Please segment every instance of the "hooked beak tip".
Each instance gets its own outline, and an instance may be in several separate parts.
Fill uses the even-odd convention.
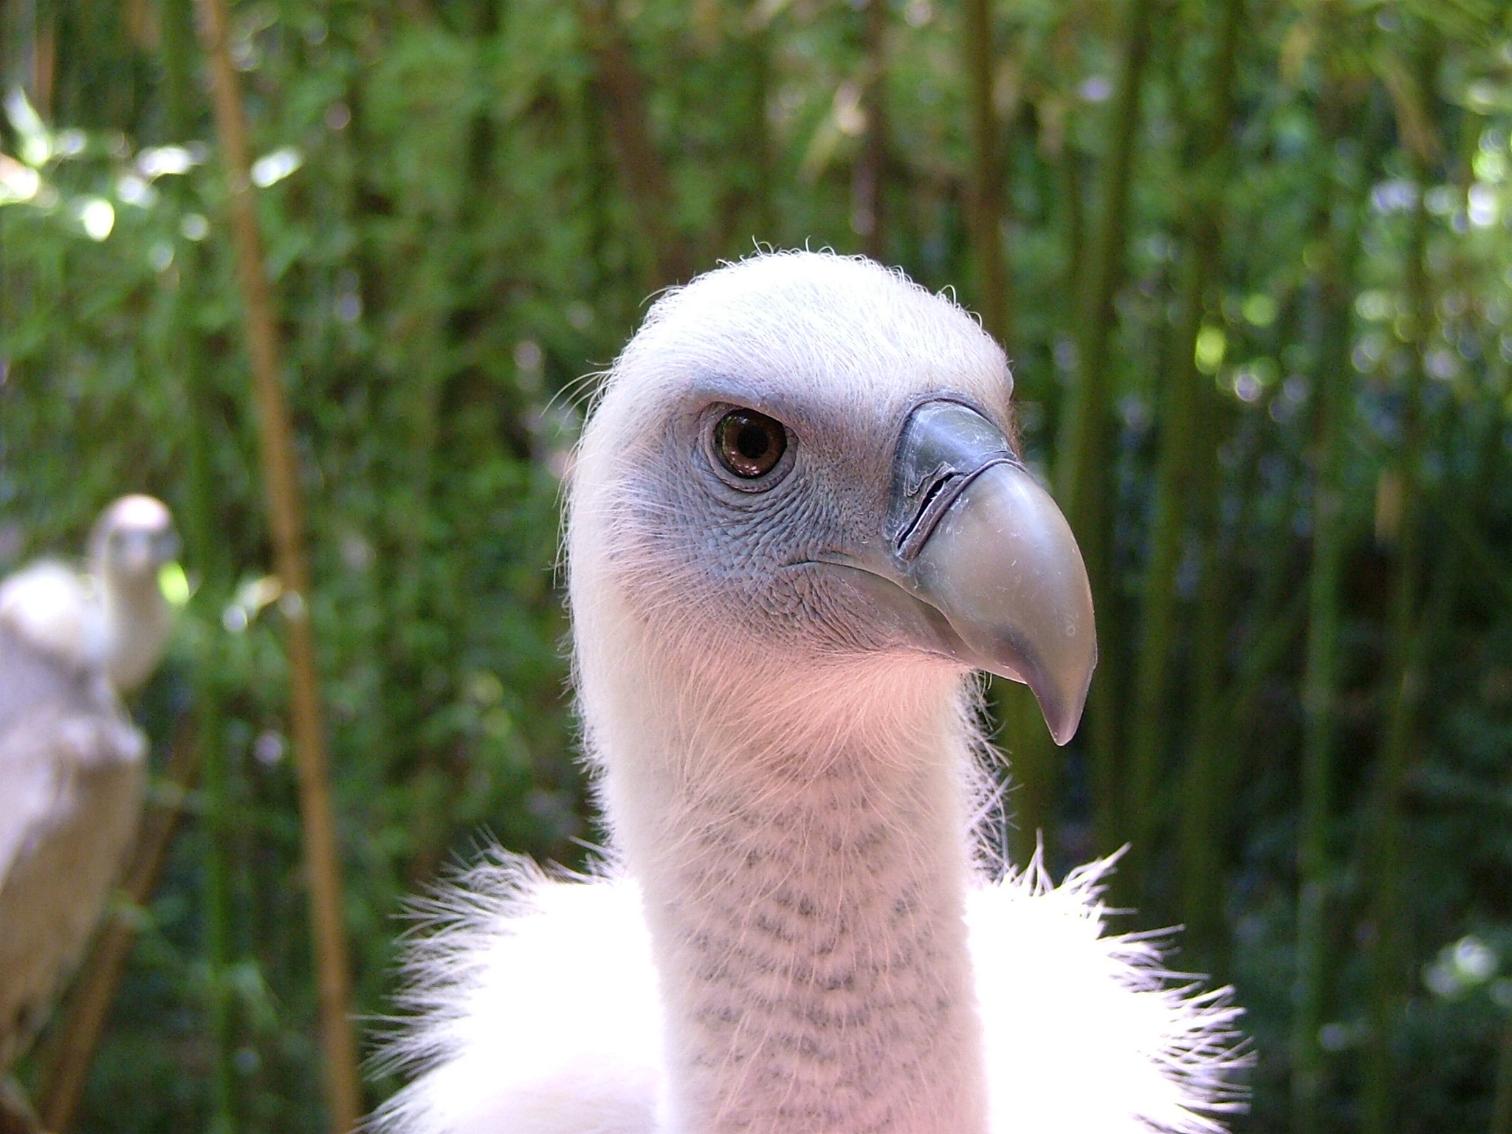
[[[1013,455],[1006,439],[987,419],[968,407],[950,402],[921,406],[900,441],[893,515],[916,516],[927,524],[895,525],[900,532],[920,532],[910,555],[894,562],[907,590],[940,613],[949,625],[953,654],[969,664],[1030,685],[1056,744],[1067,744],[1078,727],[1097,657],[1092,599],[1084,564],[1069,525],[1051,497]],[[932,493],[907,491],[914,484],[946,484],[946,490]]]

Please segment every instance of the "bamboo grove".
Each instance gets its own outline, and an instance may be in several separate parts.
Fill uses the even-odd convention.
[[[1026,456],[1066,508],[1094,579],[1101,658],[1086,724],[1070,750],[1051,748],[1021,688],[993,689],[1009,801],[1002,836],[1016,858],[1042,846],[1056,869],[1130,843],[1112,902],[1185,929],[1182,965],[1236,982],[1258,1058],[1246,1131],[1512,1131],[1512,46],[1505,4],[1320,0],[898,0],[359,2],[136,0],[100,5],[35,1],[0,7],[0,573],[45,550],[73,547],[103,501],[132,488],[163,495],[181,517],[192,589],[170,663],[137,708],[155,744],[151,819],[118,909],[24,1074],[56,1130],[334,1130],[395,1086],[380,1073],[360,1083],[344,1020],[388,1011],[402,902],[491,832],[510,847],[571,864],[599,834],[585,824],[554,574],[559,488],[585,398],[655,291],[754,247],[810,244],[875,255],[967,303],[1013,357]]]

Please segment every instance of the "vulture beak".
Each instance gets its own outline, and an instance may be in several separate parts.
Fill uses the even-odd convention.
[[[921,646],[1031,687],[1055,742],[1067,744],[1079,725],[1096,659],[1095,627],[1089,582],[1077,544],[1061,511],[1020,462],[1006,437],[989,419],[962,403],[940,399],[919,404],[906,420],[896,449],[883,548],[863,556],[843,556],[843,562],[893,585],[874,588],[890,607],[913,606],[905,624],[915,627]]]

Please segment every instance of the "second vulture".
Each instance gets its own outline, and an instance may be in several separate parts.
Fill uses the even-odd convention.
[[[31,1039],[87,943],[134,840],[146,781],[146,740],[127,715],[117,695],[142,683],[159,663],[171,624],[171,611],[159,588],[158,571],[178,550],[168,508],[149,496],[122,497],[103,512],[91,536],[87,574],[56,560],[38,563],[0,581],[0,1077]]]

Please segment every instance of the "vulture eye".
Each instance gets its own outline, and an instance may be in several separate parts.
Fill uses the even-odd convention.
[[[733,475],[744,480],[754,480],[765,476],[777,466],[787,447],[786,429],[779,421],[755,411],[747,409],[733,409],[719,418],[713,430],[713,450],[721,465]]]

